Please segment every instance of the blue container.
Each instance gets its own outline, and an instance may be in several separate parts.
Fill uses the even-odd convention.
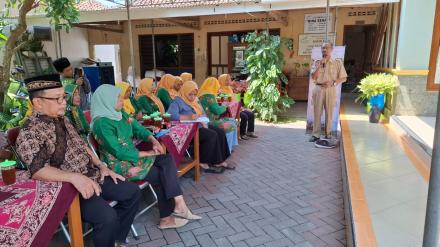
[[[375,106],[381,110],[385,109],[384,108],[385,102],[385,94],[378,94],[380,95],[371,96],[370,99],[370,105],[371,107]]]

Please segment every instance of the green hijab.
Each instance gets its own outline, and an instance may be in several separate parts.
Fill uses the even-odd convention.
[[[91,102],[92,121],[91,125],[100,118],[104,117],[108,118],[112,120],[118,121],[122,119],[122,115],[121,111],[116,111],[115,107],[117,103],[118,99],[120,95],[121,89],[115,86],[107,84],[102,84],[104,85],[99,86],[93,94]]]

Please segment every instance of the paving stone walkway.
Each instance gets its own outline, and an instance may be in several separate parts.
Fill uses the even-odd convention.
[[[141,236],[137,242],[130,237],[130,246],[172,246],[176,247],[193,246],[209,247],[214,246],[266,246],[270,247],[285,246],[326,246],[337,247],[346,245],[341,176],[341,162],[338,149],[325,150],[316,148],[309,142],[304,130],[305,124],[302,120],[294,123],[275,125],[258,123],[257,130],[260,137],[256,140],[242,141],[228,161],[238,168],[234,171],[227,171],[223,174],[202,174],[201,182],[195,183],[191,178],[182,178],[181,183],[187,202],[194,213],[203,216],[203,220],[191,222],[178,230],[161,230],[157,229],[158,211],[154,209],[136,220],[135,226]]]

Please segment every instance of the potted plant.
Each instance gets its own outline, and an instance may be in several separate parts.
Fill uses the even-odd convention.
[[[374,109],[375,112],[379,111],[381,112],[384,108],[385,102],[385,98],[387,94],[391,95],[397,85],[397,76],[389,74],[383,73],[375,73],[369,75],[362,79],[357,87],[357,89],[360,93],[355,102],[369,100],[369,108],[370,115]],[[370,116],[370,121],[372,120]]]

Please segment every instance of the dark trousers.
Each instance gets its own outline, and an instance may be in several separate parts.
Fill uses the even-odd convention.
[[[219,164],[225,161],[230,155],[229,149],[227,143],[225,132],[223,129],[216,127],[212,125],[209,125],[209,128],[199,128],[200,157],[200,162],[211,165],[215,164]]]
[[[174,160],[171,155],[167,154],[168,155],[161,155],[157,156],[155,162],[149,172],[145,180],[149,182],[153,186],[158,198],[158,206],[161,219],[162,218],[170,216],[174,211],[175,204],[174,197],[178,196],[183,194],[178,181],[177,172],[177,168]]]
[[[121,241],[125,241],[126,238],[137,211],[141,196],[140,190],[136,184],[129,182],[119,181],[116,185],[111,178],[107,176],[101,186],[102,193],[99,197],[95,195],[88,199],[84,199],[80,197],[81,216],[84,221],[90,223],[94,227],[93,236],[93,242],[96,247],[114,247],[115,240]],[[118,201],[118,204],[112,208],[107,201],[114,201],[112,200]]]
[[[240,134],[243,135],[244,135],[249,132],[254,132],[255,124],[255,116],[253,112],[244,110],[246,111],[244,111],[240,112]]]

